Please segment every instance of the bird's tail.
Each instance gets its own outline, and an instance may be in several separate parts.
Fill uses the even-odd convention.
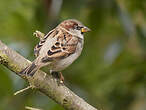
[[[29,76],[33,76],[35,73],[39,68],[39,66],[38,66],[33,62],[32,64],[28,66],[20,72],[20,74],[29,75]]]

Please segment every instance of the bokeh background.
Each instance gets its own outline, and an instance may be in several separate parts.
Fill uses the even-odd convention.
[[[86,100],[87,102],[96,107],[103,110],[146,110],[146,0],[0,0],[0,39],[9,46],[31,61],[34,59],[33,50],[34,46],[38,43],[39,39],[33,36],[33,32],[36,30],[46,33],[55,27],[63,20],[71,18],[77,19],[81,21],[93,31],[85,35],[85,41],[84,50],[78,60],[65,70],[63,72],[65,79],[65,84],[78,95]],[[19,77],[14,74],[2,65],[0,65],[0,110],[24,110],[25,106],[29,106],[43,109],[44,110],[62,110],[64,109],[47,97],[40,93],[35,91],[29,90],[17,96],[13,96],[14,92],[27,86],[28,84]]]

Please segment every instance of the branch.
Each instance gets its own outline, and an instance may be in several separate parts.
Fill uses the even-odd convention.
[[[24,79],[29,82],[37,88],[38,90],[46,95],[65,108],[65,109],[70,110],[97,110],[97,109],[93,107],[86,102],[81,98],[75,94],[69,89],[66,86],[62,85],[58,86],[58,84],[56,80],[53,79],[51,75],[48,75],[44,72],[40,70],[38,72],[37,71],[33,77],[27,78],[24,76],[22,76],[18,73],[27,66],[31,64],[31,62],[20,55],[11,49],[9,48],[4,44],[0,41],[0,63],[4,65],[9,69]]]

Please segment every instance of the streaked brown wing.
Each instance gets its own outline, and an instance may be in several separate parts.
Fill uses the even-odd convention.
[[[79,40],[77,37],[73,37],[73,36],[66,32],[61,32],[63,33],[59,36],[58,37],[57,41],[55,43],[51,48],[52,49],[48,50],[47,55],[46,57],[42,58],[42,62],[47,62],[52,60],[63,59],[69,56],[75,52],[76,50],[77,45]]]

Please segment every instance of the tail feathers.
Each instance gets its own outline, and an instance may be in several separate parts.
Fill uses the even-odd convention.
[[[20,74],[23,74],[33,76],[38,69],[38,66],[33,63],[32,64],[21,71]]]

